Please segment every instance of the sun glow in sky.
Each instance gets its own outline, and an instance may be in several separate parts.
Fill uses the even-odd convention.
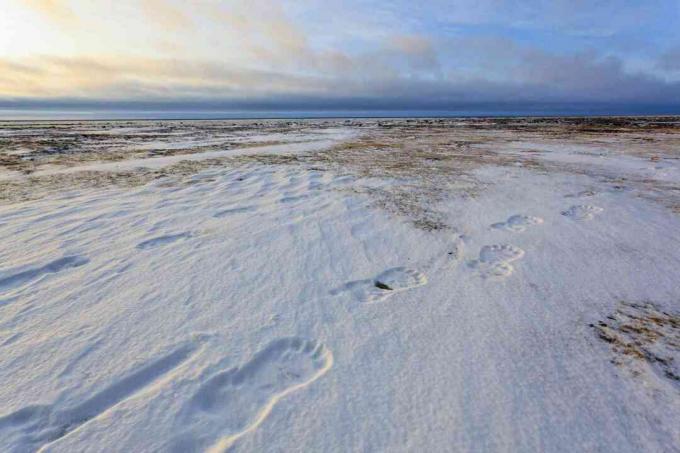
[[[0,105],[48,104],[56,102],[163,102],[236,105],[372,107],[429,108],[459,102],[575,102],[680,103],[680,2],[673,0],[540,0],[378,1],[356,0],[243,1],[103,0],[0,0]]]

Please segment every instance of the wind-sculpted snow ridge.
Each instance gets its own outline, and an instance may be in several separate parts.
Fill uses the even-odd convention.
[[[22,449],[42,451],[71,433],[76,431],[95,418],[105,416],[107,411],[123,401],[143,391],[149,386],[162,379],[167,379],[171,371],[190,358],[199,345],[189,343],[179,347],[171,352],[138,368],[72,407],[62,407],[57,403],[49,405],[33,405],[25,407],[0,418],[0,435],[5,441],[14,440]]]
[[[276,403],[285,396],[310,384],[328,371],[333,366],[333,355],[324,345],[315,341],[294,337],[275,340],[242,366],[219,372],[207,380],[187,403],[180,414],[182,425],[192,427],[177,435],[171,448],[174,452],[198,451],[221,452],[226,450],[240,438],[256,429],[267,417]]]
[[[183,232],[185,233],[180,233],[160,236],[143,241],[139,243],[136,247],[141,250],[145,250],[163,246],[185,239],[189,238],[193,236],[193,234],[189,232]]]
[[[212,215],[216,218],[220,218],[246,213],[253,212],[257,210],[256,206],[252,205],[246,205],[248,206],[243,206],[230,208],[222,210]]]
[[[84,256],[66,256],[50,262],[23,270],[15,272],[9,271],[0,275],[0,293],[6,291],[19,287],[38,279],[46,275],[59,273],[67,270],[85,265],[90,261]]]

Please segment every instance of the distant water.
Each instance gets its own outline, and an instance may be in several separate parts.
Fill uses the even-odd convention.
[[[653,115],[680,115],[680,106],[640,105],[587,105],[583,104],[537,105],[490,105],[486,105],[447,110],[313,110],[265,111],[171,110],[75,109],[48,109],[26,108],[0,109],[0,120],[113,120],[136,119],[261,119],[277,118],[286,119],[311,118],[420,118],[443,117],[501,117],[582,116]]]

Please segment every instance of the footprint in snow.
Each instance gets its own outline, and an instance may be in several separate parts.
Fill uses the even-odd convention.
[[[574,205],[567,210],[562,212],[562,215],[569,217],[575,220],[592,220],[595,216],[603,211],[603,208],[591,205]]]
[[[533,216],[521,215],[513,215],[504,222],[498,223],[491,225],[492,228],[505,230],[515,232],[521,232],[525,231],[528,227],[541,224],[544,222],[542,218]]]
[[[310,384],[328,371],[333,363],[332,353],[322,343],[295,337],[276,340],[258,353],[248,362],[241,366],[220,372],[208,379],[187,403],[180,414],[182,425],[187,427],[186,431],[179,433],[173,441],[172,450],[177,452],[194,451],[225,451],[237,440],[257,428],[267,417],[276,403],[285,396]]]
[[[447,253],[449,260],[456,262],[463,258],[465,248],[465,244],[467,236],[461,234],[454,238],[451,244],[450,249]]]
[[[466,235],[461,234],[454,237],[453,239],[443,251],[443,253],[439,254],[422,264],[422,268],[429,271],[433,269],[450,268],[457,265],[464,258],[465,244],[467,239]]]
[[[372,279],[359,280],[350,282],[332,291],[331,294],[335,295],[346,292],[352,292],[359,299],[365,302],[375,302],[382,301],[399,292],[425,285],[427,282],[427,277],[419,271],[403,267],[396,267],[383,272]]]
[[[480,256],[479,260],[485,262],[498,262],[502,261],[507,262],[515,261],[523,257],[525,252],[518,247],[511,245],[504,244],[502,245],[485,245],[480,251]]]
[[[514,268],[510,263],[520,259],[524,256],[525,252],[518,247],[511,245],[504,244],[502,245],[489,245],[483,246],[478,259],[471,262],[470,266],[478,270],[482,276],[486,278],[493,277],[498,277],[502,278],[510,275],[514,272]]]

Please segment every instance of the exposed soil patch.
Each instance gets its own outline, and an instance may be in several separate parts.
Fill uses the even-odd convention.
[[[629,371],[636,376],[650,379],[652,375],[671,383],[680,391],[680,314],[663,311],[650,302],[640,303],[621,302],[615,312],[604,320],[592,325],[600,339],[610,344],[613,356],[612,363]]]
[[[0,168],[23,178],[0,179],[0,201],[16,201],[37,198],[50,191],[74,187],[114,185],[134,186],[167,177],[167,185],[191,182],[186,176],[210,167],[232,167],[255,162],[267,165],[293,164],[350,175],[376,184],[359,184],[347,189],[369,196],[376,206],[406,218],[419,228],[430,231],[453,228],[437,206],[451,197],[475,197],[487,187],[475,178],[475,170],[488,165],[523,169],[548,174],[556,172],[590,176],[605,183],[612,182],[612,190],[634,190],[636,195],[662,204],[680,214],[680,187],[666,179],[625,174],[587,163],[550,160],[550,149],[574,147],[587,158],[599,158],[601,154],[636,156],[662,168],[680,157],[680,119],[674,117],[642,118],[507,118],[265,121],[168,121],[0,123]],[[82,171],[78,173],[36,177],[35,172],[45,168],[68,168],[95,161],[106,162],[185,154],[280,143],[284,133],[286,142],[305,141],[311,134],[320,139],[329,127],[350,127],[357,132],[355,137],[328,150],[294,155],[263,154],[184,162],[158,170],[140,169],[125,171]],[[396,180],[397,184],[382,183]]]

